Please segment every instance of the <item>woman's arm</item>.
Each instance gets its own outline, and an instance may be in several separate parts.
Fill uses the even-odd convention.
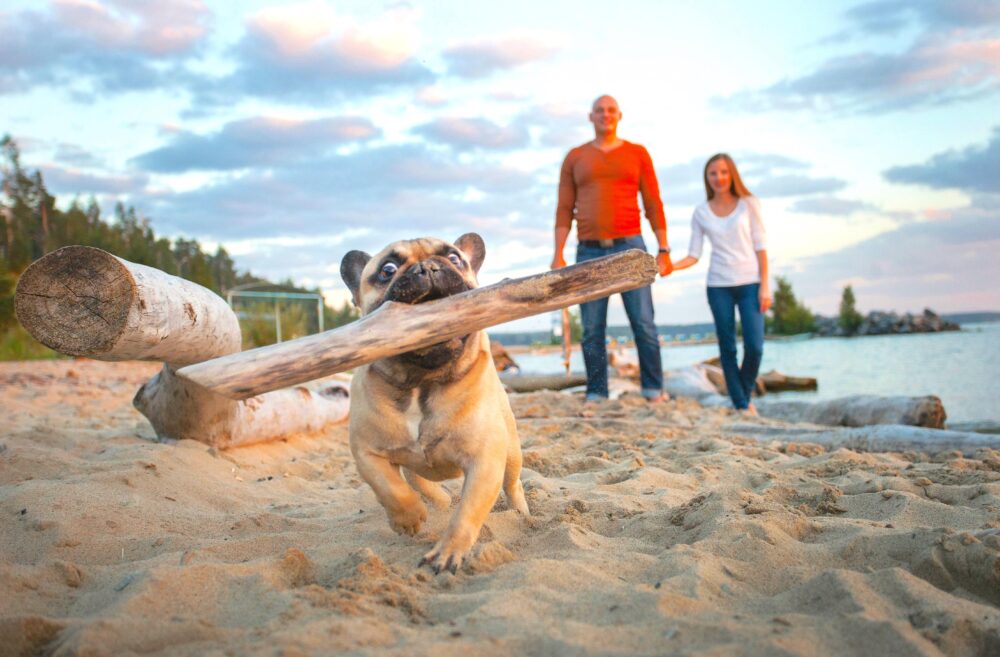
[[[673,263],[673,270],[676,271],[685,269],[690,267],[696,264],[699,259],[690,255],[688,255],[680,260]]]
[[[760,276],[759,300],[761,313],[765,315],[770,308],[773,301],[769,287],[769,279],[767,253],[766,249],[756,251],[759,268]]]

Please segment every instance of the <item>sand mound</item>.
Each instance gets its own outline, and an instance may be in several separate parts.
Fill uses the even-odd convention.
[[[434,575],[415,566],[443,530],[449,513],[436,511],[417,538],[396,536],[352,465],[343,424],[326,434],[219,452],[196,442],[161,444],[129,402],[137,387],[155,371],[155,365],[58,361],[0,364],[0,631],[0,655],[307,655],[311,654],[486,655],[1000,655],[1000,454],[983,452],[981,458],[826,451],[813,445],[760,444],[725,429],[742,418],[683,399],[653,406],[629,397],[586,410],[578,398],[555,392],[512,397],[525,454],[524,486],[533,517],[524,520],[499,502],[487,521],[473,558],[459,574]]]

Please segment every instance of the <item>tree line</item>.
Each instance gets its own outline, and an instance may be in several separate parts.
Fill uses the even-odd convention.
[[[0,172],[2,179],[0,198],[0,334],[16,324],[13,297],[17,278],[31,262],[63,246],[80,245],[97,247],[129,261],[153,267],[199,284],[221,295],[237,286],[251,284],[279,287],[285,291],[320,292],[296,287],[290,279],[276,284],[248,272],[238,272],[231,257],[222,245],[208,253],[197,240],[182,238],[169,239],[156,234],[148,217],[141,216],[133,207],[117,203],[111,217],[106,219],[93,196],[84,202],[77,198],[64,210],[57,207],[57,199],[47,188],[42,173],[37,170],[30,172],[23,167],[18,146],[10,136],[4,136],[0,142]],[[358,316],[352,305],[347,303],[339,309],[324,305],[324,323],[328,329],[351,321]],[[255,331],[251,344],[257,345],[275,341],[275,335],[265,329]],[[285,314],[294,322],[299,314],[293,311]],[[303,332],[290,327],[285,336]]]

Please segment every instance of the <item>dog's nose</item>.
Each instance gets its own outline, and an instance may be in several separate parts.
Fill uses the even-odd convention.
[[[422,263],[424,267],[431,272],[438,272],[441,268],[441,264],[433,260],[429,260]]]

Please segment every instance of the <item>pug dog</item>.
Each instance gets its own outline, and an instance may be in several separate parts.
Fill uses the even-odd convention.
[[[522,464],[520,444],[508,398],[496,372],[485,330],[373,362],[356,370],[352,380],[349,425],[350,447],[358,469],[387,513],[390,526],[399,534],[416,535],[428,514],[421,496],[437,508],[447,509],[453,500],[439,482],[464,476],[460,500],[442,537],[420,561],[438,573],[446,569],[456,573],[475,544],[483,524],[503,488],[508,506],[527,516],[529,511],[519,477]],[[425,238],[393,242],[373,257],[360,251],[347,252],[341,263],[341,275],[364,316],[388,301],[415,305],[477,288],[477,276],[486,252],[480,235],[468,232],[452,244],[438,239]]]

